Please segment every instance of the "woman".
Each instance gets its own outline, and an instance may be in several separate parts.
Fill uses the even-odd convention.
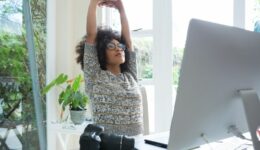
[[[82,48],[82,44],[84,43],[84,56],[80,55],[78,58],[78,63],[81,63],[84,74],[86,88],[86,93],[90,96],[93,120],[97,124],[105,127],[105,132],[110,133],[132,136],[142,134],[142,107],[141,96],[137,82],[136,61],[136,57],[132,47],[132,45],[128,23],[123,4],[121,0],[90,0],[90,2],[87,17],[87,36],[85,42],[81,42],[77,47],[77,52],[80,53]],[[96,10],[97,6],[103,6],[116,8],[120,12],[121,28],[121,35],[109,28],[103,28],[101,27],[97,28],[96,23]]]

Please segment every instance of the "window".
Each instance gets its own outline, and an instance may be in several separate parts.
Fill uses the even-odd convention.
[[[147,30],[151,30],[152,28],[152,13],[153,15],[152,8],[152,1],[150,0],[141,0],[143,1],[137,0],[124,0],[124,3],[127,14],[128,19],[131,30],[141,29],[141,31]],[[117,10],[113,10],[112,13],[111,18],[112,26],[119,30],[120,27],[120,21],[118,15]]]
[[[213,22],[218,23],[229,25],[233,25],[233,0],[221,0],[217,1],[213,0],[199,0],[195,1],[185,0],[176,0],[172,2],[173,18],[173,71],[173,85],[176,86],[178,85],[179,71],[185,45],[186,37],[187,32],[190,19],[194,18]]]
[[[145,0],[140,1],[136,0],[124,0],[129,21],[133,37],[134,45],[138,45],[139,50],[138,55],[138,66],[139,72],[138,77],[147,85],[146,79],[154,79],[147,83],[154,89],[149,94],[154,98],[153,102],[155,108],[154,112],[157,113],[153,116],[156,123],[160,121],[158,113],[163,114],[164,106],[159,104],[169,104],[168,97],[162,98],[165,95],[169,96],[169,92],[164,93],[168,86],[165,86],[169,80],[164,78],[158,78],[157,74],[165,73],[169,67],[163,68],[163,65],[159,65],[163,59],[170,60],[170,56],[163,55],[163,58],[157,55],[162,54],[155,50],[154,51],[152,45],[156,45],[159,50],[158,45],[161,46],[165,39],[163,35],[168,33],[159,31],[163,27],[168,30],[172,29],[172,49],[173,58],[172,62],[173,70],[171,77],[173,87],[177,87],[178,83],[181,64],[186,38],[187,31],[190,19],[195,18],[207,21],[233,26],[233,25],[239,26],[240,22],[244,23],[243,16],[240,16],[244,10],[240,10],[244,7],[243,0],[238,1],[239,5],[235,4],[236,0],[199,0],[195,1],[185,0],[175,0],[171,2],[171,8],[164,9],[170,3],[169,1]],[[120,26],[117,12],[113,11],[110,15],[110,21],[113,22],[113,27],[119,29]],[[258,15],[259,18],[259,0],[250,0],[246,2],[252,1],[258,2],[254,7],[254,19]],[[172,13],[172,28],[168,27],[164,25],[170,24],[164,16],[168,16],[170,10]],[[175,90],[173,90],[173,101],[175,101]],[[162,22],[167,22],[164,24],[159,24]],[[164,84],[159,84],[161,80]],[[247,13],[251,16],[253,13]],[[237,25],[237,19],[240,21]],[[163,52],[168,54],[167,50]],[[251,22],[251,29],[253,25]]]
[[[132,31],[132,35],[133,45],[136,51],[137,56],[137,60],[138,78],[143,86],[144,85],[146,90],[149,101],[149,108],[150,114],[149,118],[150,126],[150,131],[154,131],[154,96],[153,73],[153,57],[152,48],[154,43],[153,38],[153,11],[152,13],[153,5],[153,1],[149,0],[124,0],[124,4],[129,22],[130,30]],[[121,28],[119,14],[116,9],[109,9],[110,11],[106,10],[106,18],[105,23],[111,25],[113,29],[119,30],[120,32]]]
[[[1,32],[6,32],[18,34],[21,34],[22,28],[22,13],[18,10],[21,9],[22,5],[20,0],[13,0],[9,2],[7,1],[0,1],[0,23],[1,29],[0,27]]]
[[[257,29],[255,28],[260,28],[259,25],[260,27],[260,1],[258,0],[247,0],[245,6],[246,7],[245,10],[246,11],[245,14],[245,27],[246,29],[252,31],[256,31]],[[258,33],[260,30],[260,29],[258,29]]]
[[[133,39],[134,47],[136,47],[137,56],[137,60],[138,74],[139,79],[150,79],[153,77],[152,70],[153,69],[152,62],[152,55],[151,51],[153,42],[153,38],[151,37],[134,37]]]
[[[152,79],[153,75],[152,54],[152,47],[153,43],[152,32],[152,13],[153,15],[152,8],[152,1],[150,0],[141,0],[143,1],[135,0],[125,0],[124,3],[127,14],[127,15],[129,22],[130,29],[132,32],[133,44],[136,50],[138,59],[137,58],[138,75],[138,79],[143,80],[141,81],[145,80]],[[109,16],[106,18],[111,18],[105,22],[109,23],[112,27],[112,28],[120,31],[121,29],[119,14],[116,9],[111,9],[113,10],[108,13]]]
[[[28,60],[29,60],[28,55],[25,25],[23,20],[25,17],[22,12],[22,0],[1,0],[0,3],[0,124],[1,132],[0,141],[1,149],[39,149],[39,129],[36,125],[36,116],[32,92],[32,82]],[[30,2],[31,6],[33,23],[35,28],[34,29],[35,42],[35,49],[37,57],[37,64],[41,87],[45,82],[45,50],[46,6],[46,0],[32,0]],[[45,106],[43,107],[44,111],[46,111]],[[41,102],[44,102],[43,98]]]

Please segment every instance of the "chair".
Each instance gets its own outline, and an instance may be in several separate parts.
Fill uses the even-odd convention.
[[[143,114],[143,126],[144,130],[143,131],[143,135],[148,135],[150,133],[149,128],[149,115],[148,102],[146,90],[144,86],[141,86],[140,89],[142,97]]]

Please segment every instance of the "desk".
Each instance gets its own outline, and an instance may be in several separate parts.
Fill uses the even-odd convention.
[[[66,150],[78,150],[79,148],[79,140],[80,136],[84,131],[85,127],[92,122],[86,121],[85,122],[79,125],[75,125],[71,123],[52,123],[51,122],[49,131],[50,129],[51,136],[48,137],[54,137],[49,141],[52,142],[47,144],[52,144],[47,147],[51,150],[55,150],[59,149]],[[73,146],[70,146],[71,145]]]
[[[163,132],[161,133],[153,134],[145,136],[135,137],[135,148],[137,148],[139,150],[167,150],[164,148],[162,148],[148,144],[147,145],[144,141],[144,139],[153,139],[157,141],[158,138],[158,141],[165,141],[166,143],[167,144],[168,144],[169,132]]]
[[[218,150],[229,150],[233,149],[240,150],[253,150],[252,142],[235,137],[229,137],[231,138],[224,139],[207,144],[202,145],[197,149],[194,150],[207,150],[211,149]],[[136,137],[135,140],[136,143],[135,146],[138,150],[167,150],[163,148],[162,148],[147,144],[144,141],[144,139],[156,139],[163,138],[167,140],[168,140],[169,136],[169,132],[165,132],[161,133],[153,134],[152,135]],[[250,133],[245,133],[244,136],[249,139],[251,138],[250,135]]]
[[[63,123],[51,123],[50,134],[51,132],[53,138],[51,140],[50,146],[49,144],[49,149],[52,150],[60,149],[65,150],[78,150],[79,148],[79,139],[80,135],[84,132],[85,127],[92,122],[84,122],[84,123],[80,125],[76,125]],[[165,133],[151,134],[153,135],[141,136],[135,137],[135,147],[139,149],[137,150],[166,150],[166,149],[158,147],[144,143],[144,139],[150,139],[163,138],[167,138],[168,140],[169,132],[163,132]],[[72,147],[68,146],[71,145],[72,145]]]

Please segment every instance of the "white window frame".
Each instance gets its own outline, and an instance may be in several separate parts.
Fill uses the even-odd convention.
[[[234,0],[233,5],[233,26],[238,27],[244,29],[245,29],[245,7],[246,3],[245,0]]]

